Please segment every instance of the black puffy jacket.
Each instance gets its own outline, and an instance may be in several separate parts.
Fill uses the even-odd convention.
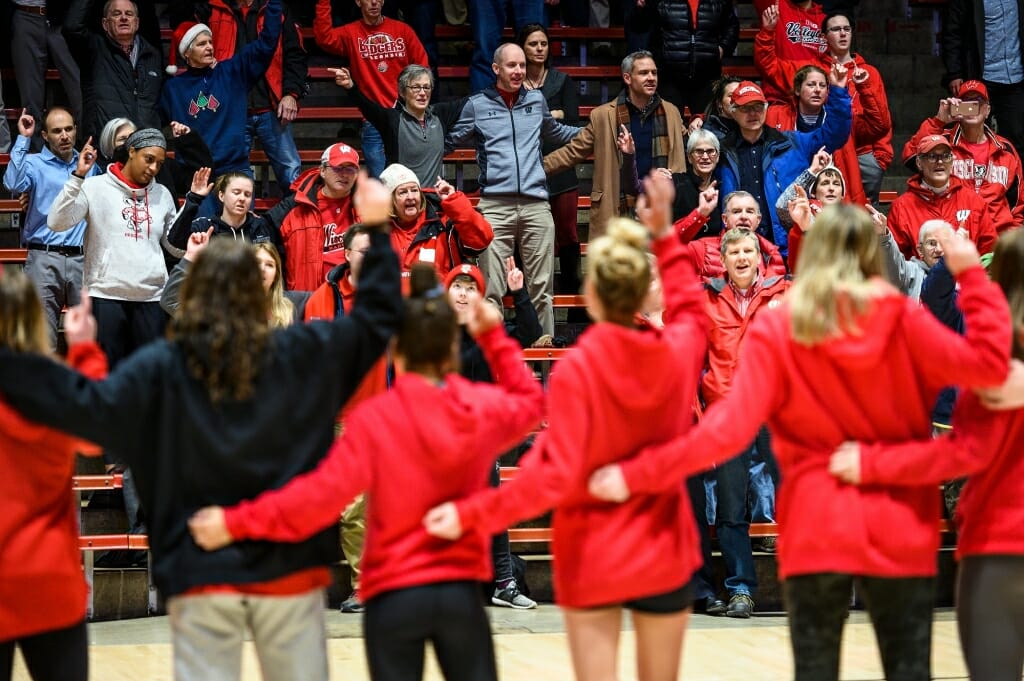
[[[737,44],[739,35],[739,22],[732,0],[700,0],[697,9],[697,27],[693,28],[690,3],[686,0],[660,0],[656,6],[659,17],[653,48],[657,64],[660,69],[675,71],[685,70],[686,76],[718,76],[721,72],[722,58],[732,56]],[[720,57],[719,48],[723,51]]]

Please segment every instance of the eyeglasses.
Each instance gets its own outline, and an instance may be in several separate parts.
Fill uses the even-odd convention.
[[[718,155],[718,150],[712,149],[705,149],[700,148],[696,149],[693,149],[690,153],[696,156],[700,157],[704,156],[709,157],[714,157]]]
[[[852,27],[848,25],[846,26],[834,26],[827,29],[829,33],[852,33]]]
[[[761,113],[766,109],[767,105],[762,102],[756,102],[736,107],[736,111],[746,114],[747,113]]]
[[[926,249],[931,251],[940,250],[941,246],[940,242],[936,239],[929,239],[920,244]]]
[[[346,165],[338,167],[330,166],[332,170],[336,173],[340,175],[356,175],[358,172],[358,167],[350,165]]]
[[[413,92],[430,92],[432,89],[432,85],[422,85],[419,84],[415,85],[409,85],[406,89]]]
[[[953,158],[953,154],[949,151],[944,153],[935,153],[923,154],[918,157],[922,160],[931,163],[944,162],[950,162]]]

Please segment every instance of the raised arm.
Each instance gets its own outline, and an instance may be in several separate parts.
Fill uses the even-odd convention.
[[[10,151],[9,162],[3,176],[3,183],[5,188],[12,193],[20,193],[29,191],[35,185],[35,176],[31,166],[27,161],[31,140],[35,130],[35,119],[23,109],[18,121],[18,135]]]
[[[443,213],[450,219],[461,243],[466,247],[475,251],[484,251],[492,241],[494,236],[492,227],[485,217],[476,209],[466,195],[460,191],[451,191],[442,196],[441,208]]]
[[[242,50],[231,62],[238,64],[240,72],[251,89],[265,74],[277,49],[282,30],[283,19],[282,14],[281,0],[268,0],[264,15],[264,22],[256,41],[248,44]]]
[[[331,0],[318,0],[313,24],[314,36],[317,45],[325,51],[352,59],[348,51],[348,45],[343,28],[333,26]]]

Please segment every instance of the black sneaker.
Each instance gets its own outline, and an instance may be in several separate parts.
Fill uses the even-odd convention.
[[[718,616],[725,614],[728,606],[724,601],[716,596],[708,596],[704,602],[704,612],[709,615]]]
[[[537,603],[520,592],[516,582],[512,579],[504,589],[496,588],[490,601],[495,605],[517,609],[532,609],[537,607]]]
[[[363,613],[366,607],[359,597],[358,591],[353,591],[349,598],[342,602],[340,608],[340,612],[345,613]]]
[[[738,618],[751,618],[754,608],[754,602],[750,596],[742,593],[731,595],[725,614],[727,617]]]

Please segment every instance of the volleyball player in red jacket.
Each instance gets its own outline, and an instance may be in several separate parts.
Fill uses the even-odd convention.
[[[1020,502],[1024,495],[1024,409],[994,412],[985,408],[982,396],[964,390],[956,407],[953,432],[950,436],[897,445],[844,443],[831,458],[830,472],[848,482],[861,485],[933,485],[966,475],[970,476],[957,507],[959,577],[957,581],[957,618],[962,648],[971,679],[978,681],[1002,681],[1020,678],[1024,669],[1024,503]],[[1002,236],[997,242],[991,267],[992,277],[1010,301],[1015,330],[1013,356],[1024,360],[1024,279],[1024,233],[1018,230]]]
[[[959,336],[884,281],[880,246],[869,215],[860,208],[841,203],[824,209],[804,239],[795,280],[782,306],[760,312],[745,337],[732,390],[708,410],[700,426],[683,437],[650,449],[628,461],[596,471],[588,489],[599,498],[641,500],[734,453],[752,439],[761,423],[769,426],[783,481],[778,498],[778,562],[787,604],[797,681],[838,678],[841,634],[853,579],[872,617],[887,678],[913,681],[930,679],[931,614],[939,537],[940,500],[934,485],[849,486],[828,474],[829,455],[846,440],[897,442],[928,438],[931,430],[930,412],[942,386],[982,387],[1001,384],[1008,370],[1011,327],[1006,301],[998,287],[988,281],[972,242],[947,234],[943,238],[946,263],[959,282],[967,336]]]
[[[640,679],[671,680],[678,676],[683,637],[694,595],[689,581],[702,562],[693,512],[682,480],[659,493],[635,498],[622,506],[598,502],[586,492],[587,475],[597,466],[629,457],[645,446],[677,436],[691,427],[697,383],[706,352],[707,318],[694,266],[672,228],[672,180],[655,173],[646,180],[638,214],[651,231],[664,287],[666,327],[660,331],[636,329],[634,319],[648,291],[651,275],[644,229],[628,221],[610,222],[607,234],[589,245],[584,293],[589,313],[597,322],[582,335],[572,352],[560,361],[551,378],[549,426],[521,462],[517,478],[502,486],[433,509],[424,522],[434,535],[455,539],[463,532],[488,534],[554,507],[552,545],[556,601],[562,606],[577,680],[605,678],[615,669],[622,608],[630,609],[637,636],[637,656]]]

